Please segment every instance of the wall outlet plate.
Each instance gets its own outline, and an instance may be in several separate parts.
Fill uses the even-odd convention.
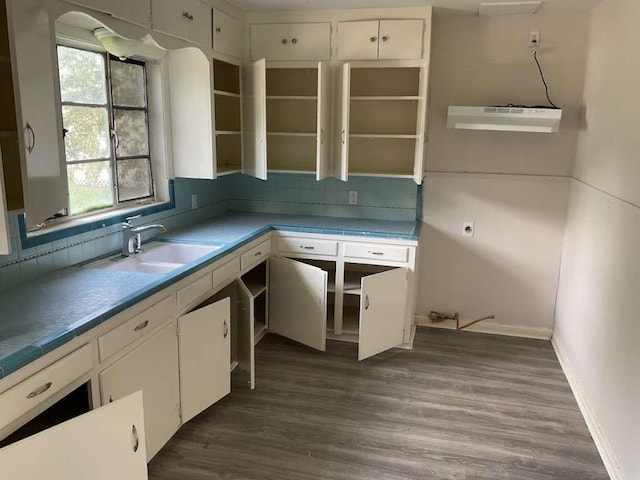
[[[348,200],[348,204],[351,205],[357,205],[358,203],[358,192],[356,191],[349,191]]]
[[[531,48],[535,48],[539,46],[540,42],[540,32],[538,31],[531,31],[530,34],[529,41],[529,45]]]
[[[470,222],[467,221],[463,222],[463,229],[462,236],[465,237],[472,237],[474,236],[475,226],[474,222]]]

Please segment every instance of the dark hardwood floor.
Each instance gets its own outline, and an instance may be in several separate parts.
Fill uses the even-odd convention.
[[[549,342],[443,330],[419,328],[413,351],[397,349],[358,363],[356,344],[329,341],[326,353],[317,352],[274,335],[267,335],[256,349],[257,389],[253,391],[235,386],[231,394],[184,426],[148,466],[151,480],[252,479],[350,479],[383,480],[430,479],[467,479],[580,480],[609,478]]]

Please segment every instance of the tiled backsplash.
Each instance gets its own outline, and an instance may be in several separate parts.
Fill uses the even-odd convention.
[[[383,220],[411,221],[416,219],[420,190],[412,180],[364,177],[354,177],[348,183],[329,178],[318,182],[311,175],[270,174],[267,182],[237,174],[222,177],[215,181],[175,179],[175,208],[146,216],[137,221],[141,225],[152,223],[162,223],[171,231],[214,217],[229,210],[378,219]],[[0,290],[24,283],[38,276],[120,250],[122,240],[120,224],[108,226],[31,248],[22,249],[18,225],[18,218],[15,214],[9,217],[12,253],[6,256],[0,255]],[[348,205],[348,191],[358,191],[358,205]],[[197,194],[198,208],[192,209],[192,194]]]

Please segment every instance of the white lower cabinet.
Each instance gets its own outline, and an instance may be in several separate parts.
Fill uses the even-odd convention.
[[[144,480],[148,479],[145,452],[145,431],[143,417],[143,405],[141,392],[134,394],[40,433],[0,450],[0,462],[3,479],[26,479],[69,480],[77,479],[108,480],[120,479],[133,480]]]
[[[180,400],[182,408],[182,422],[185,423],[231,392],[230,377],[231,335],[230,298],[225,298],[214,303],[206,302],[191,312],[178,318],[179,340],[180,387]]]
[[[144,419],[146,435],[146,457],[149,462],[175,433],[181,424],[179,414],[180,402],[178,360],[178,345],[175,326],[173,322],[102,372],[99,376],[102,404],[110,403],[142,389],[144,402]]]

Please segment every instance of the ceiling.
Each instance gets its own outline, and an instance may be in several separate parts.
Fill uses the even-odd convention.
[[[483,0],[320,0],[229,0],[234,4],[247,11],[303,10],[366,8],[412,6],[431,5],[442,8],[472,12],[477,12],[480,4]],[[588,11],[601,0],[544,0],[540,11]],[[494,2],[499,0],[485,0]]]

